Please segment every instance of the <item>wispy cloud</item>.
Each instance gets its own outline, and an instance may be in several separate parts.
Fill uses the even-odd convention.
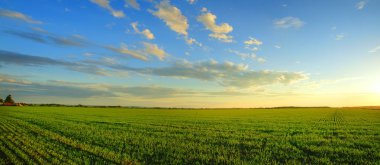
[[[232,31],[233,31],[233,27],[227,23],[222,23],[219,25],[216,24],[216,19],[217,19],[216,15],[215,15],[210,12],[206,10],[205,9],[204,13],[199,16],[198,16],[197,20],[202,23],[206,28],[212,32],[213,33],[209,34],[210,37],[215,38],[223,42],[231,42],[233,41],[233,37],[231,35],[227,35]]]
[[[86,39],[82,37],[77,35],[73,35],[66,37],[59,36],[48,32],[38,28],[39,29],[34,29],[31,31],[8,30],[3,30],[3,32],[8,34],[26,39],[41,43],[48,44],[53,44],[61,46],[83,47],[90,44],[89,42],[85,40]]]
[[[158,10],[151,13],[154,15],[164,21],[169,28],[177,33],[182,35],[187,36],[188,34],[187,30],[189,26],[187,19],[181,12],[178,8],[170,4],[168,0],[163,0],[158,4],[154,7]]]
[[[368,51],[370,53],[376,53],[380,51],[380,45]]]
[[[243,43],[246,45],[254,45],[259,46],[263,44],[263,42],[259,40],[252,37],[249,37],[249,40],[247,40]]]
[[[145,29],[141,31],[138,29],[138,22],[134,22],[132,23],[131,24],[131,25],[133,29],[135,32],[144,36],[148,39],[151,40],[155,38],[154,34],[148,29]]]
[[[245,88],[261,86],[270,85],[279,83],[283,84],[287,84],[299,81],[307,78],[306,74],[298,72],[287,72],[269,71],[267,70],[263,71],[259,71],[249,70],[247,65],[243,64],[237,64],[227,61],[223,63],[219,63],[215,61],[207,61],[195,63],[191,63],[186,61],[182,61],[168,67],[156,68],[147,68],[140,70],[135,70],[135,71],[146,74],[161,76],[166,77],[189,78],[210,81],[214,81],[218,83],[223,86],[241,88]]]
[[[361,10],[366,6],[367,2],[368,1],[362,1],[358,2],[355,6],[357,10]]]
[[[123,42],[119,48],[111,46],[105,46],[105,48],[118,53],[121,54],[127,55],[131,57],[145,61],[148,61],[150,54],[151,56],[155,56],[160,60],[164,60],[164,58],[169,54],[164,51],[164,50],[160,48],[155,44],[144,42],[140,43],[144,46],[144,48],[138,49],[131,49],[125,44]]]
[[[335,36],[335,40],[339,40],[338,41],[343,39],[345,36],[344,34],[339,34]]]
[[[125,7],[129,7],[130,6],[135,9],[139,10],[140,8],[140,6],[137,2],[137,0],[125,0]]]
[[[285,17],[283,18],[274,20],[273,24],[274,24],[275,27],[280,28],[301,28],[305,23],[298,18],[294,17]]]
[[[190,4],[196,4],[194,3],[198,0],[188,0],[186,1]]]
[[[44,22],[36,20],[35,20],[31,18],[31,17],[19,12],[15,11],[8,10],[2,9],[0,7],[0,17],[4,17],[12,19],[20,20],[28,23],[35,24],[41,24]]]
[[[7,65],[36,66],[57,66],[64,67],[70,70],[97,75],[108,76],[110,75],[105,68],[115,71],[124,71],[147,75],[175,78],[187,78],[213,82],[217,82],[219,85],[228,87],[245,88],[269,85],[280,83],[281,84],[287,84],[299,81],[308,78],[306,74],[299,72],[293,72],[271,71],[268,70],[258,71],[248,69],[248,65],[244,64],[238,64],[228,61],[221,63],[213,60],[209,61],[197,62],[192,63],[187,61],[178,61],[169,66],[163,67],[158,67],[136,68],[126,66],[116,63],[118,62],[99,61],[89,62],[85,61],[79,62],[71,62],[53,59],[45,57],[27,55],[23,54],[6,51],[0,51],[0,63]],[[156,51],[155,49],[145,51]]]
[[[47,57],[43,57],[30,55],[22,54],[8,51],[0,50],[0,63],[4,64],[5,65],[9,65],[32,66],[58,66],[67,68],[67,69],[80,72],[90,74],[105,76],[106,76],[110,75],[103,69],[93,65],[90,65],[78,62],[73,62],[63,61],[52,59]]]
[[[143,44],[145,48],[144,51],[146,54],[155,56],[160,59],[158,60],[163,60],[167,55],[167,54],[164,50],[160,48],[155,44],[148,43],[146,42],[142,42],[142,44]]]
[[[236,50],[228,49],[227,51],[230,53],[234,54],[238,56],[243,60],[249,59],[254,60],[256,60],[257,57],[255,53],[244,53]]]
[[[125,16],[124,12],[120,10],[115,10],[112,6],[111,8],[110,1],[108,0],[89,0],[93,3],[94,3],[99,6],[109,11],[113,16],[117,18],[121,18],[125,17]]]

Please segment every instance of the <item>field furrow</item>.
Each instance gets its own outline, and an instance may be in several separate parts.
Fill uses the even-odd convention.
[[[11,107],[6,109],[0,109],[0,164],[129,164],[297,164],[379,164],[380,157],[379,153],[380,111],[371,110],[323,108],[290,109],[214,110],[171,110],[159,109],[89,108],[57,107]]]

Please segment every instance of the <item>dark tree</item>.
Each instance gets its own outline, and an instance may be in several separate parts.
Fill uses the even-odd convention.
[[[0,103],[3,103],[4,101],[1,97],[0,99]]]
[[[11,95],[8,95],[5,100],[4,103],[10,103],[14,104],[15,102],[12,97]]]

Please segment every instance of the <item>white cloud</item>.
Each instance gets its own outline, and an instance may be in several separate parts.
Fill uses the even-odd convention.
[[[120,47],[118,48],[110,46],[106,46],[106,48],[115,52],[122,54],[128,55],[134,58],[135,58],[146,61],[148,60],[147,56],[142,52],[139,50],[133,50],[129,49],[127,45],[123,43],[122,43]]]
[[[249,40],[245,41],[244,44],[249,45],[255,45],[259,46],[263,44],[262,41],[256,39],[251,37],[249,37]]]
[[[196,19],[200,22],[203,23],[204,27],[214,33],[209,34],[210,37],[215,38],[223,42],[232,42],[233,37],[227,34],[230,33],[232,30],[233,32],[233,27],[231,26],[227,23],[222,23],[219,25],[216,24],[216,19],[217,19],[216,15],[215,15],[210,12],[207,12],[202,14]]]
[[[167,54],[164,50],[159,48],[156,44],[146,43],[148,42],[144,42],[142,43],[145,47],[145,53],[148,54],[153,55],[160,59],[161,60],[163,60],[167,55]]]
[[[276,84],[278,83],[285,84],[293,83],[302,80],[307,79],[307,75],[303,73],[295,72],[286,72],[270,71],[266,70],[262,71],[258,71],[250,70],[246,64],[238,64],[231,62],[227,61],[223,63],[219,63],[215,61],[208,61],[193,63],[187,61],[178,62],[172,66],[160,68],[150,68],[137,71],[137,72],[166,77],[189,78],[197,79],[201,80],[212,81],[218,82],[220,85],[230,87],[245,88],[262,86]]]
[[[226,50],[230,53],[234,54],[238,56],[243,60],[249,59],[254,60],[256,60],[256,56],[257,57],[255,53],[245,53],[230,49]]]
[[[198,0],[187,0],[189,4],[193,4]]]
[[[368,51],[370,53],[376,53],[380,51],[380,45]]]
[[[357,3],[355,7],[356,7],[357,10],[361,10],[366,6],[367,2],[368,1],[361,1]]]
[[[134,58],[139,59],[144,61],[148,61],[149,57],[147,56],[154,56],[158,58],[159,60],[163,60],[168,55],[164,50],[160,48],[155,44],[145,42],[140,43],[144,46],[144,48],[136,49],[130,49],[126,44],[122,43],[120,47],[118,48],[110,46],[106,46],[105,48],[118,53],[130,56]]]
[[[335,36],[335,40],[339,40],[338,41],[343,39],[345,36],[344,34],[339,34]]]
[[[125,0],[125,7],[129,7],[130,6],[135,9],[139,10],[140,8],[140,6],[137,2],[137,0]]]
[[[35,24],[41,24],[44,22],[36,20],[35,20],[28,16],[22,13],[14,11],[2,9],[0,9],[0,17],[5,17],[9,18],[23,21],[28,23]]]
[[[292,17],[283,17],[285,18],[277,19],[273,22],[273,23],[275,27],[280,28],[298,28],[302,27],[305,23],[298,18]]]
[[[163,0],[158,4],[154,7],[159,10],[152,12],[154,16],[158,17],[159,18],[165,22],[167,26],[169,26],[170,29],[182,35],[187,36],[188,34],[187,30],[189,26],[188,23],[187,19],[181,12],[178,8],[170,4],[168,0]]]
[[[274,47],[278,49],[282,48],[281,47],[280,45],[275,45]]]
[[[196,39],[192,38],[190,38],[186,36],[185,39],[186,43],[189,45],[193,45],[194,44],[199,46],[202,47],[202,43],[198,42]]]
[[[110,3],[109,0],[90,0],[91,2],[96,4],[101,7],[107,9],[113,16],[117,18],[121,18],[125,17],[125,16],[124,12],[120,10],[116,10],[111,7],[109,3]]]
[[[138,22],[135,22],[131,23],[131,25],[135,32],[144,36],[148,39],[151,40],[155,38],[154,34],[148,29],[145,29],[141,31],[138,29]]]
[[[258,60],[257,61],[260,63],[265,63],[266,61],[264,58],[260,57],[256,59]]]

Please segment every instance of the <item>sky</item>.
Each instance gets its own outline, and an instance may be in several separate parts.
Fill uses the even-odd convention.
[[[101,105],[141,106],[154,107],[192,107],[196,108],[229,107],[326,106],[353,106],[380,105],[380,0],[244,0],[238,1],[226,0],[78,0],[0,0],[0,97],[4,98],[11,93],[16,102]]]

